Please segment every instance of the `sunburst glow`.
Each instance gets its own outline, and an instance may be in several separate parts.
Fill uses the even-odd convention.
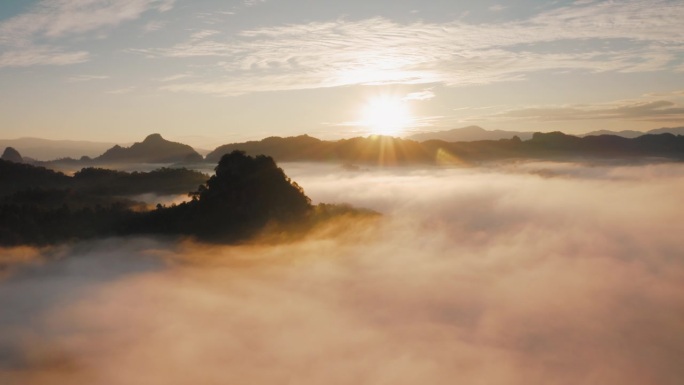
[[[385,135],[396,135],[401,133],[408,128],[413,120],[408,103],[399,97],[387,95],[383,95],[370,99],[361,111],[361,125],[367,127],[371,133]]]

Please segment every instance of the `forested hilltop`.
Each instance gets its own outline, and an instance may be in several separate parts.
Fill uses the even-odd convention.
[[[235,151],[222,157],[210,178],[197,171],[164,168],[149,172],[126,172],[95,168],[85,168],[71,176],[41,167],[0,160],[0,245],[41,245],[101,237],[152,234],[174,236],[189,236],[210,242],[237,242],[250,238],[269,225],[284,225],[293,229],[311,226],[318,221],[339,214],[368,214],[369,212],[346,207],[321,204],[315,207],[299,186],[288,178],[271,157],[263,156],[250,157],[239,151]],[[135,200],[135,195],[144,193],[163,194],[189,194],[189,201],[168,206],[158,204],[153,208]]]

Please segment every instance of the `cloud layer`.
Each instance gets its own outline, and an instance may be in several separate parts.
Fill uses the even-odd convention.
[[[147,55],[180,59],[215,58],[223,71],[223,77],[162,85],[164,90],[230,95],[269,90],[284,90],[343,86],[357,84],[396,84],[442,83],[451,86],[457,86],[519,80],[531,73],[542,71],[638,72],[673,70],[681,63],[681,56],[684,51],[684,37],[679,22],[684,16],[684,6],[679,2],[654,0],[650,1],[580,3],[547,11],[529,19],[495,24],[476,24],[458,21],[440,23],[421,21],[409,23],[399,23],[382,17],[359,20],[341,20],[285,25],[244,30],[237,35],[211,34],[198,38],[196,34],[187,41],[168,48],[137,50]]]
[[[63,65],[80,63],[89,60],[89,52],[67,48],[57,39],[82,35],[107,28],[115,27],[125,22],[137,19],[145,12],[152,9],[162,12],[172,8],[175,0],[136,0],[120,1],[86,0],[63,1],[57,0],[43,0],[35,5],[27,12],[6,20],[0,23],[0,46],[5,51],[0,57],[0,67],[23,67],[37,65]]]
[[[678,384],[684,372],[681,366],[684,265],[681,256],[681,210],[676,192],[684,188],[684,167],[673,165],[579,167],[572,164],[527,163],[487,169],[377,170],[346,172],[326,166],[287,165],[287,171],[316,201],[349,202],[385,212],[378,222],[343,222],[301,241],[277,245],[210,246],[139,239],[104,241],[40,252],[15,250],[9,266],[39,260],[43,266],[8,269],[10,276],[0,283],[0,306],[11,311],[0,314],[0,379],[2,383],[205,384],[243,383],[354,384],[386,383],[553,384],[601,383],[642,384]]]

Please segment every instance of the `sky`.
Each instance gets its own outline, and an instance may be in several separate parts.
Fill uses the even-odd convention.
[[[657,0],[627,1],[470,1],[438,0],[430,1],[198,0],[53,0],[33,1],[7,0],[0,2],[0,138],[34,137],[131,143],[155,131],[170,139],[209,149],[228,142],[307,134],[327,140],[379,133],[399,136],[477,125],[487,129],[579,133],[602,129],[641,130],[684,125],[684,2]]]

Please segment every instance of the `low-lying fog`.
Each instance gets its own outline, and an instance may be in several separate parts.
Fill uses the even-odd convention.
[[[588,167],[565,163],[529,163],[499,167],[456,169],[401,169],[345,171],[332,166],[284,165],[287,174],[316,202],[346,203],[383,212],[380,220],[345,221],[319,230],[304,240],[278,245],[213,246],[159,239],[111,239],[41,250],[22,248],[0,250],[4,270],[0,273],[0,384],[394,384],[571,384],[680,384],[684,376],[684,204],[684,165],[610,166]]]

